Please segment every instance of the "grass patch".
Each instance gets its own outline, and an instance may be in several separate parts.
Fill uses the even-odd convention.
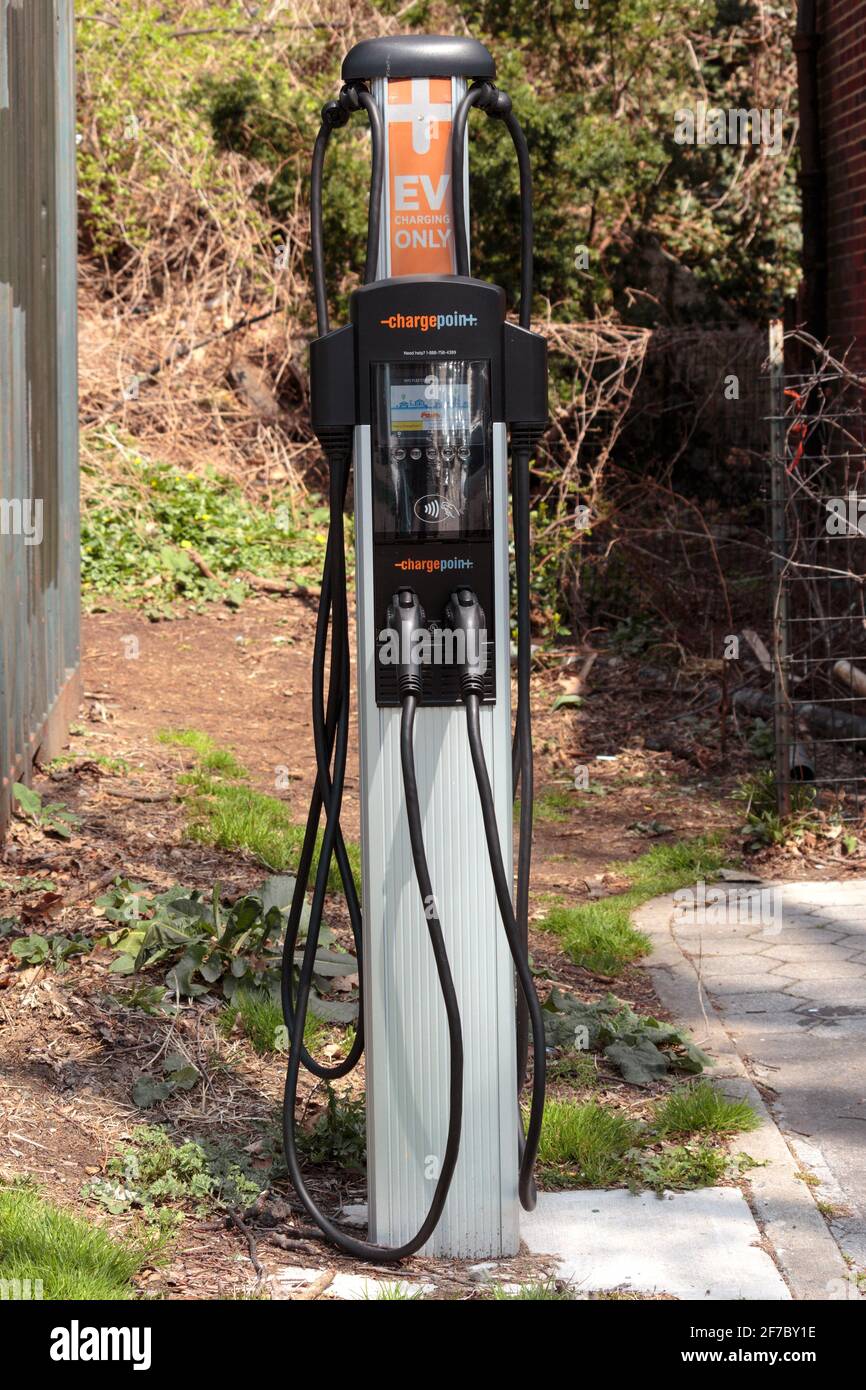
[[[654,1128],[659,1135],[677,1135],[700,1134],[722,1137],[753,1130],[759,1126],[760,1119],[749,1103],[740,1099],[730,1100],[708,1082],[700,1082],[674,1091],[656,1107]]]
[[[305,828],[293,821],[289,807],[282,801],[240,783],[218,781],[199,778],[194,785],[194,794],[186,800],[190,819],[187,833],[195,841],[232,851],[249,852],[266,867],[277,873],[295,869],[303,842]],[[357,845],[347,840],[346,849],[356,882],[360,881],[360,853]],[[336,863],[332,861],[328,881],[329,888],[333,891],[340,889],[341,881]],[[315,878],[318,851],[311,870],[311,882]],[[321,831],[317,839],[317,848],[321,843]]]
[[[573,1295],[569,1289],[559,1287],[553,1280],[524,1285],[518,1290],[510,1291],[499,1285],[493,1287],[490,1296],[491,1301],[574,1301]]]
[[[186,749],[195,756],[198,767],[207,773],[212,773],[227,777],[242,779],[248,776],[246,770],[228,750],[220,748],[208,734],[194,729],[183,729],[179,730],[162,730],[157,733],[157,739],[161,743]]]
[[[261,1055],[287,1051],[286,1034],[281,1005],[268,994],[244,989],[236,992],[229,1004],[220,1016],[220,1029],[227,1034],[232,1031],[239,1017],[245,1034],[255,1051]],[[327,1024],[308,1010],[304,1031],[304,1042],[309,1049],[317,1045],[328,1031]]]
[[[251,854],[270,870],[277,873],[293,870],[297,864],[304,838],[304,826],[294,822],[288,805],[276,797],[258,791],[247,784],[248,774],[231,753],[219,747],[207,734],[195,729],[161,730],[158,736],[161,743],[188,749],[195,761],[194,769],[178,778],[180,786],[188,789],[185,802],[189,818],[187,833],[192,840],[226,850]],[[347,840],[346,849],[356,883],[360,884],[360,850],[356,843]],[[341,881],[336,862],[332,860],[327,884],[332,891],[340,890]],[[322,835],[320,830],[311,873],[311,883],[315,875]]]
[[[551,788],[535,795],[533,807],[533,818],[535,822],[546,823],[565,823],[580,806],[573,788],[557,790]],[[515,819],[519,816],[519,798],[515,803]]]
[[[538,1155],[539,1171],[548,1186],[612,1187],[620,1183],[627,1177],[626,1154],[638,1140],[638,1126],[624,1114],[593,1102],[578,1104],[561,1100],[551,1100],[546,1104]]]
[[[648,937],[634,928],[629,915],[644,900],[634,892],[569,908],[554,908],[540,924],[541,929],[552,932],[561,938],[563,950],[573,962],[597,974],[613,977],[621,973],[624,967],[650,953],[651,947]]]
[[[650,953],[651,945],[646,935],[633,927],[630,915],[646,901],[714,873],[724,864],[726,856],[714,835],[668,845],[656,845],[635,860],[615,863],[612,868],[630,880],[632,887],[626,892],[575,907],[554,907],[540,924],[541,929],[552,932],[561,938],[563,949],[572,961],[597,974],[616,977],[626,966]]]
[[[131,1281],[150,1254],[149,1248],[115,1240],[90,1220],[83,1220],[46,1203],[33,1187],[14,1185],[0,1189],[0,1278],[7,1281],[42,1281],[42,1297],[47,1300],[77,1300],[118,1301],[137,1297]]]
[[[597,1088],[599,1081],[598,1069],[595,1058],[587,1053],[573,1050],[549,1062],[547,1069],[549,1079],[564,1083],[581,1090]]]
[[[413,1289],[400,1282],[381,1283],[374,1292],[365,1291],[364,1297],[366,1301],[425,1301],[423,1291],[419,1289]]]
[[[689,1132],[681,1129],[660,1131],[659,1125],[636,1121],[619,1109],[592,1101],[550,1100],[546,1106],[538,1157],[539,1179],[547,1189],[608,1188],[627,1186],[633,1190],[691,1190],[716,1185],[732,1172],[755,1166],[744,1153],[732,1159],[724,1147],[712,1141],[754,1126],[754,1114],[747,1105],[743,1110],[718,1110],[702,1093],[713,1089],[705,1083],[673,1093],[674,1106],[668,1113],[666,1100],[657,1107],[656,1115],[676,1114],[684,1096],[701,1091],[690,1114],[696,1137],[677,1143],[665,1143],[664,1136],[669,1132],[680,1138]]]

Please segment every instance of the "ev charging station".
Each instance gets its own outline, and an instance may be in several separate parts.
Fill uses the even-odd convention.
[[[532,1168],[538,1143],[545,1087],[543,1021],[527,961],[527,917],[532,808],[529,595],[529,469],[532,450],[547,421],[546,343],[529,329],[533,285],[531,177],[526,142],[486,47],[471,38],[408,36],[358,43],[344,59],[340,97],[326,104],[313,156],[310,227],[319,335],[311,347],[311,419],[329,464],[330,526],[313,662],[313,723],[318,769],[286,938],[282,1002],[291,1041],[283,1116],[288,1171],[309,1214],[338,1246],[361,1259],[394,1260],[415,1252],[473,1258],[513,1255],[519,1247],[518,1210],[535,1204]],[[366,1058],[369,1240],[363,1241],[318,1209],[306,1187],[295,1144],[295,1105],[300,1065],[327,1080],[348,1074],[364,1050]],[[507,322],[505,293],[469,274],[469,116],[473,106],[507,126],[520,170],[521,226],[512,233],[522,261],[519,325]],[[332,330],[328,318],[322,214],[322,171],[330,134],[362,109],[370,122],[372,165],[365,284],[352,295],[350,324]],[[336,862],[352,924],[361,978],[361,1012],[354,1044],[344,1062],[328,1067],[309,1055],[303,1035],[330,864]],[[355,505],[358,746],[363,895],[360,903],[339,824],[349,731],[350,648],[343,519],[351,470]],[[512,736],[509,502],[513,518],[518,640],[518,707]],[[530,1030],[534,1043],[529,1125],[525,1134],[518,1095],[526,1076]],[[309,881],[313,887],[299,982],[292,978]],[[519,785],[521,804],[517,883],[514,889],[512,804]]]

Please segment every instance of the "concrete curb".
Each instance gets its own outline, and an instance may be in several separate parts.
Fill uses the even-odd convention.
[[[736,1139],[737,1149],[764,1166],[745,1173],[754,1213],[795,1299],[830,1300],[859,1299],[840,1251],[812,1197],[809,1185],[796,1176],[801,1169],[701,983],[693,964],[684,956],[671,930],[674,905],[671,895],[650,901],[633,914],[634,925],[650,937],[654,951],[645,963],[661,1002],[692,1035],[695,1041],[718,1061],[710,1075],[727,1094],[747,1099],[761,1118],[761,1127]]]

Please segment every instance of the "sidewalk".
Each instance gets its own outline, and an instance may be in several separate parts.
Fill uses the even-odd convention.
[[[727,884],[725,905],[683,911],[682,899],[661,898],[643,906],[633,921],[653,939],[654,949],[646,964],[662,1002],[720,1062],[712,1074],[728,1092],[746,1095],[765,1118],[761,1129],[739,1141],[739,1147],[767,1167],[752,1169],[748,1176],[755,1215],[795,1298],[857,1298],[856,1271],[866,1269],[866,881],[838,883]]]

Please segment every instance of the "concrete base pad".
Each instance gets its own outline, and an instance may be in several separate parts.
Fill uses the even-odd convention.
[[[681,1299],[787,1300],[792,1296],[771,1257],[760,1247],[761,1235],[742,1193],[737,1188],[711,1188],[688,1193],[632,1194],[624,1190],[540,1193],[536,1210],[521,1216],[521,1236],[532,1253],[553,1255],[559,1259],[558,1277],[570,1282],[577,1293],[617,1289],[672,1295]]]

